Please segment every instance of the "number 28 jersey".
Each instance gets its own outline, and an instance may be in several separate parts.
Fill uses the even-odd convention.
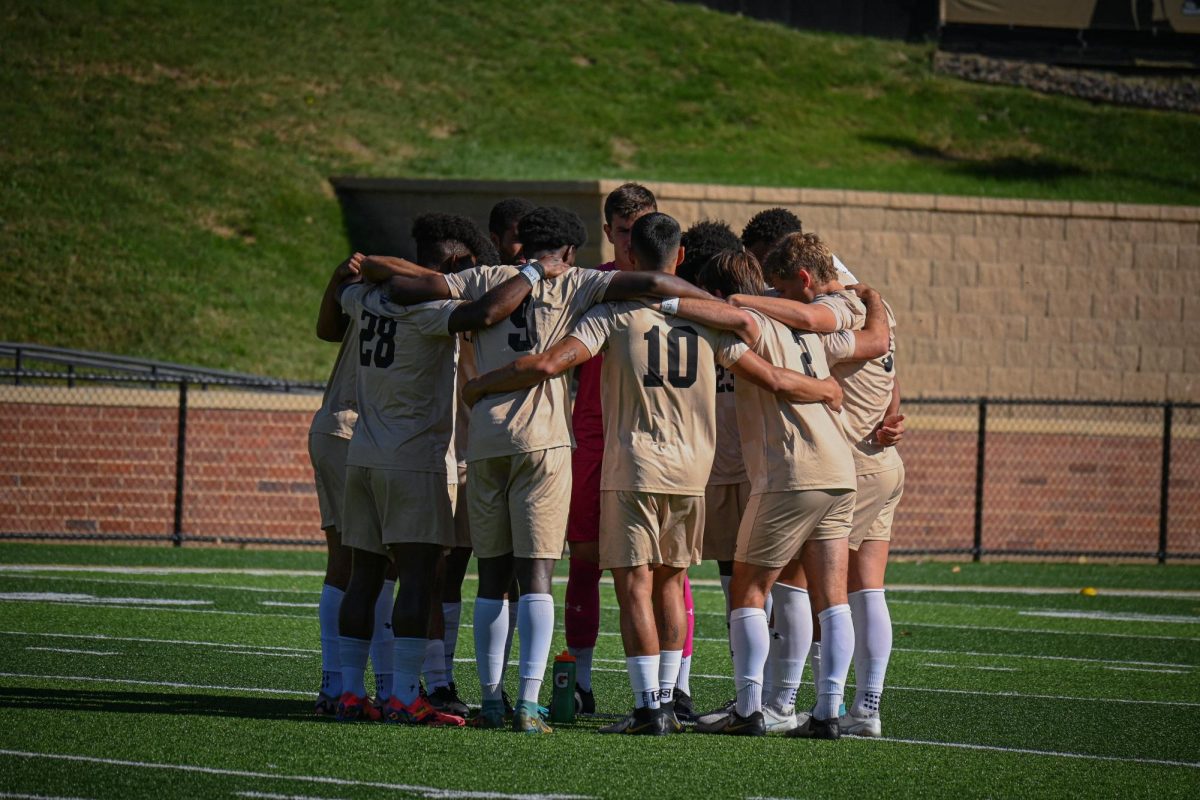
[[[538,282],[524,302],[507,319],[471,335],[477,370],[482,374],[505,366],[523,356],[544,351],[564,337],[589,308],[602,299],[615,273],[573,267],[557,278]],[[484,396],[472,409],[468,433],[467,462],[508,455],[574,445],[570,424],[568,380],[564,374],[527,389]],[[473,268],[445,276],[452,297],[474,301],[518,273],[512,266]]]
[[[390,303],[381,289],[365,284],[353,284],[343,289],[339,303],[352,320],[354,350],[347,355],[356,361],[359,417],[347,451],[347,465],[446,474],[452,433],[457,339],[448,332],[448,319],[459,302],[441,301],[404,307]],[[457,470],[452,471],[453,479],[447,482],[457,482]]]
[[[736,337],[678,317],[666,316],[638,302],[598,304],[585,315],[570,335],[580,341],[594,355],[605,350],[601,387],[605,437],[601,489],[698,496],[704,495],[714,457],[715,431],[716,360],[728,367],[737,359],[731,355],[741,343]]]

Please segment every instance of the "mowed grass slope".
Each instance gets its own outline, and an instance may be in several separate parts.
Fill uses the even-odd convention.
[[[311,335],[315,305],[328,271],[346,252],[340,214],[326,180],[333,174],[486,178],[631,178],[1168,203],[1200,203],[1200,162],[1192,157],[1200,120],[1193,116],[1115,108],[933,76],[929,46],[806,33],[661,0],[491,3],[294,2],[287,5],[48,0],[5,4],[0,32],[0,179],[0,337],[182,361],[301,379],[322,379],[333,355]]]
[[[947,564],[895,565],[915,586],[891,591],[896,643],[884,702],[884,741],[805,742],[785,739],[747,740],[690,734],[658,740],[597,736],[598,718],[560,727],[552,737],[524,737],[504,732],[341,725],[312,719],[308,712],[320,669],[315,612],[320,554],[5,545],[0,550],[0,767],[8,793],[75,797],[295,796],[314,797],[439,796],[548,796],[858,797],[867,796],[1190,797],[1200,779],[1200,688],[1200,599],[1196,566],[1159,568],[1194,588],[1165,595],[1154,574],[1113,566],[1097,597],[1079,596],[1069,568],[1023,580],[1021,565],[965,565],[958,574]],[[692,686],[699,707],[718,706],[732,690],[720,591],[701,569],[696,583],[697,641]],[[599,710],[616,715],[630,703],[610,586],[605,586],[596,679]],[[474,583],[468,580],[456,671],[467,700],[477,701],[469,623]],[[1086,565],[1077,577],[1091,580],[1101,573]],[[801,704],[811,702],[812,686],[801,688]],[[988,584],[1012,587],[1006,591],[981,591]],[[1133,587],[1161,593],[1142,597]]]

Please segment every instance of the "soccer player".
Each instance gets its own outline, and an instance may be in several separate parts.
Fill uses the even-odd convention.
[[[693,298],[663,301],[659,310],[640,303],[608,304],[591,309],[566,339],[540,355],[526,356],[501,369],[482,375],[466,387],[467,400],[487,392],[508,392],[551,379],[607,347],[603,376],[606,441],[601,496],[600,566],[612,570],[621,612],[621,630],[635,703],[634,712],[600,732],[656,735],[683,730],[673,713],[672,696],[685,637],[684,576],[688,565],[697,562],[704,513],[703,492],[712,461],[715,438],[715,357],[748,378],[799,400],[826,399],[838,390],[832,384],[775,369],[753,355],[736,338],[673,315],[697,301]],[[631,249],[636,269],[671,272],[683,260],[678,223],[666,214],[652,213],[638,220],[632,229]],[[699,301],[716,327],[735,329],[751,341],[758,334],[750,316],[722,303]]]
[[[573,441],[568,423],[565,375],[534,388],[485,398],[472,408],[468,447],[468,497],[472,542],[481,575],[474,627],[483,705],[475,723],[481,727],[503,727],[501,680],[507,601],[503,598],[515,572],[521,591],[518,613],[520,636],[520,696],[511,722],[514,730],[533,733],[551,732],[537,711],[554,623],[553,599],[550,593],[552,570],[564,547],[571,482],[568,453]],[[538,280],[528,299],[504,322],[473,337],[476,362],[481,372],[499,368],[527,353],[538,353],[567,333],[590,307],[600,300],[622,300],[645,295],[703,297],[707,294],[671,276],[661,274],[571,269],[555,280]],[[524,256],[532,260],[518,271],[511,267],[479,268],[444,277],[407,264],[408,274],[391,279],[393,299],[407,304],[450,297],[474,299],[517,273],[535,279],[538,260],[555,256],[573,265],[577,249],[586,241],[586,229],[578,216],[566,209],[542,207],[522,216],[517,229]]]
[[[775,580],[783,568],[796,557],[802,558],[813,580],[816,609],[835,641],[854,643],[845,599],[847,544],[854,502],[853,461],[845,441],[840,413],[825,405],[789,403],[746,382],[735,383],[738,423],[747,471],[751,479],[751,496],[738,532],[730,591],[730,628],[737,696],[734,707],[724,714],[701,719],[697,731],[738,735],[763,735],[769,730],[763,711],[762,691],[771,640],[764,603],[769,592],[774,598],[775,635],[789,641],[787,656],[776,661],[783,683],[797,685],[809,645],[803,634],[806,628],[812,636],[808,593]],[[830,377],[817,335],[790,328],[755,311],[751,312],[760,333],[751,346],[754,352],[776,364],[818,378]],[[744,253],[712,259],[700,274],[701,285],[725,296],[754,294],[758,290],[752,258]],[[813,719],[788,731],[789,736],[823,736],[830,726],[837,736],[837,705],[819,703]]]
[[[463,725],[463,718],[437,711],[419,693],[437,568],[444,549],[453,543],[453,507],[457,487],[447,469],[452,433],[456,332],[481,329],[507,317],[527,298],[532,284],[520,275],[503,282],[474,303],[443,302],[404,307],[392,302],[387,285],[362,284],[349,275],[337,292],[341,308],[355,321],[358,363],[356,387],[360,416],[347,452],[344,543],[352,549],[351,572],[339,617],[343,691],[338,707],[338,720],[376,720],[419,725]],[[399,590],[391,615],[395,654],[395,674],[391,695],[380,710],[367,703],[363,677],[375,604],[389,559],[397,566]],[[546,269],[565,270],[565,263],[548,261]]]
[[[576,370],[577,388],[572,407],[572,428],[576,444],[571,456],[572,484],[567,533],[570,560],[564,607],[564,629],[569,652],[576,660],[576,709],[582,713],[594,713],[596,709],[592,685],[592,662],[600,624],[600,588],[601,570],[599,563],[600,478],[604,451],[604,430],[601,412],[601,371],[603,356],[598,356],[580,365]],[[614,248],[614,260],[597,267],[602,272],[614,270],[629,271],[633,269],[629,245],[632,227],[638,219],[657,210],[655,197],[649,189],[636,183],[627,183],[610,192],[604,203],[604,233]]]
[[[490,212],[488,223],[489,233],[492,243],[499,253],[501,259],[495,264],[514,265],[518,263],[521,255],[521,245],[517,232],[517,226],[521,217],[536,207],[531,201],[518,197],[511,197],[500,201],[494,205]]]
[[[776,207],[759,212],[749,220],[743,231],[742,242],[746,249],[754,255],[761,265],[765,263],[766,255],[790,233],[803,233],[801,220],[793,213],[781,207]],[[847,284],[857,284],[858,280],[835,254],[831,256],[841,281]]]

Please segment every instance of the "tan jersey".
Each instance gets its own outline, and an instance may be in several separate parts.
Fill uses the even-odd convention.
[[[716,433],[715,412],[716,378],[714,357],[727,366],[735,360],[731,355],[738,343],[735,338],[699,324],[663,314],[635,301],[600,304],[586,313],[570,335],[584,344],[593,356],[605,349],[601,386],[605,436],[601,491],[629,490],[676,495],[703,495],[713,461]]]
[[[602,299],[616,272],[574,268],[555,279],[538,281],[529,296],[507,320],[472,334],[476,367],[481,374],[504,366],[527,354],[542,352],[566,335],[589,308]],[[485,396],[472,408],[466,460],[471,461],[574,444],[570,426],[568,379],[565,374],[527,389]],[[445,276],[453,297],[474,300],[518,273],[514,267],[479,267]]]
[[[343,289],[340,302],[353,319],[357,338],[359,420],[348,449],[346,464],[355,466],[447,474],[447,460],[452,436],[456,338],[448,332],[448,319],[459,302],[443,301],[405,307],[390,303],[380,288],[359,284]]]
[[[861,329],[865,323],[866,308],[857,295],[846,289],[837,291],[823,294],[814,297],[813,304],[825,306],[832,311],[837,322],[837,330]]]
[[[328,434],[347,439],[351,438],[358,415],[355,386],[356,374],[353,349],[358,343],[356,326],[350,323],[343,337],[333,369],[327,382],[320,408],[315,413],[310,426],[310,434]]]
[[[454,435],[452,445],[453,460],[459,468],[465,469],[470,415],[470,409],[462,399],[462,388],[469,381],[477,376],[478,372],[475,367],[474,350],[468,334],[459,335],[455,410],[454,415]]]
[[[738,423],[746,467],[751,483],[751,494],[814,489],[855,489],[856,483],[853,460],[847,445],[843,417],[822,403],[789,403],[747,381],[738,381],[735,387]],[[759,324],[762,333],[752,349],[769,362],[819,379],[830,375],[819,337],[812,333],[796,331],[753,310],[749,310]]]
[[[902,463],[896,447],[882,447],[877,444],[872,433],[885,414],[890,402],[896,378],[895,363],[895,319],[891,308],[885,303],[889,328],[889,345],[887,353],[880,357],[865,361],[854,361],[853,356],[856,344],[854,331],[844,330],[822,336],[822,344],[832,374],[843,388],[843,410],[846,421],[846,432],[854,458],[857,475],[868,475],[896,468]],[[865,317],[855,323],[854,330],[861,330],[865,322]]]
[[[716,449],[712,468],[707,485],[715,486],[744,483],[748,480],[742,453],[740,435],[738,430],[735,394],[735,377],[732,371],[719,364],[716,367]]]

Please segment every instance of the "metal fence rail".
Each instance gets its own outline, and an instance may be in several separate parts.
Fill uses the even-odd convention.
[[[228,544],[322,545],[318,509],[307,452],[308,426],[322,386],[212,373],[165,378],[163,371],[64,371],[54,368],[35,371],[15,367],[0,371],[0,538]],[[959,398],[905,400],[909,434],[900,447],[907,471],[905,496],[896,515],[892,551],[897,554],[1046,559],[1088,557],[1167,560],[1200,558],[1200,404]]]

